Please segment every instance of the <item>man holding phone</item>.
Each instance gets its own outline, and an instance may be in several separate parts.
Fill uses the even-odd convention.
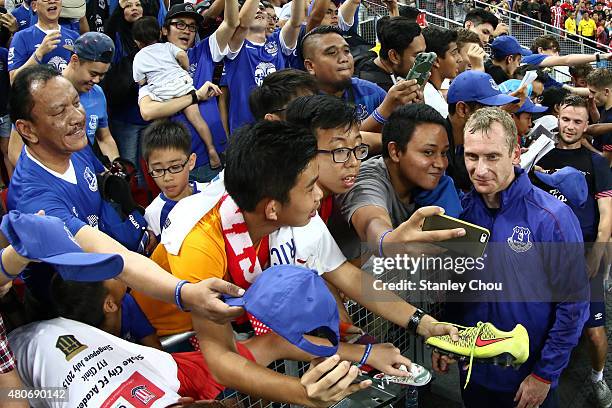
[[[503,291],[470,293],[484,300],[452,304],[453,320],[462,325],[475,326],[480,320],[491,323],[500,330],[509,331],[519,323],[525,326],[529,335],[529,358],[516,370],[504,369],[498,366],[473,363],[469,385],[461,391],[465,407],[489,407],[550,408],[559,406],[556,394],[560,374],[567,365],[572,349],[576,346],[587,318],[589,291],[579,222],[569,207],[532,185],[526,173],[518,167],[520,155],[515,124],[510,115],[499,108],[483,108],[472,114],[465,127],[465,162],[474,189],[464,197],[462,219],[488,229],[491,236],[485,255],[485,268],[480,271],[467,271],[459,279],[486,279],[503,285]],[[434,353],[433,369],[445,373],[449,360]],[[466,371],[463,366],[459,371],[462,388],[466,381]]]
[[[302,41],[302,50],[306,71],[316,77],[320,90],[324,93],[337,96],[355,105],[357,109],[357,118],[363,122],[359,130],[370,132],[380,132],[383,125],[396,107],[411,103],[421,102],[422,98],[422,91],[416,80],[408,81],[400,81],[389,89],[388,93],[374,83],[352,77],[354,70],[353,58],[348,45],[338,28],[330,26],[319,26],[307,34]]]
[[[385,21],[380,21],[378,29],[378,39],[380,43],[380,53],[372,59],[356,64],[355,75],[360,78],[375,83],[388,92],[391,87],[395,84],[398,78],[405,78],[414,64],[416,57],[426,49],[425,39],[422,35],[420,26],[408,18],[399,16],[390,18]]]

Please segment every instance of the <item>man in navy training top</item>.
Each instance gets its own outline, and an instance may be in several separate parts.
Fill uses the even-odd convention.
[[[520,149],[517,143],[517,129],[510,115],[498,108],[485,107],[472,114],[465,127],[464,154],[467,170],[475,189],[464,197],[462,219],[488,229],[492,233],[484,258],[485,269],[466,272],[456,278],[462,280],[480,279],[493,283],[501,283],[503,290],[482,292],[468,291],[468,302],[453,304],[453,321],[466,326],[474,326],[480,321],[491,323],[500,330],[511,331],[519,322],[527,329],[529,336],[529,359],[517,370],[506,369],[490,364],[473,363],[470,382],[464,390],[467,371],[460,369],[463,403],[468,408],[490,406],[530,408],[538,406],[544,408],[559,407],[556,392],[560,375],[568,363],[572,349],[576,346],[587,318],[589,293],[580,226],[576,217],[568,206],[531,184],[526,172],[515,166],[519,163]],[[445,371],[447,360],[434,353],[434,368]]]

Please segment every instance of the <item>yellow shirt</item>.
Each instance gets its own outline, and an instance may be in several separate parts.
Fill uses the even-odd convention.
[[[158,245],[151,258],[163,268],[180,279],[196,282],[213,277],[225,279],[227,269],[227,261],[218,204],[201,219],[185,238],[178,255],[169,254],[163,245]],[[180,311],[175,305],[153,299],[141,293],[133,291],[134,297],[145,314],[160,336],[184,332],[192,330],[191,314]]]
[[[576,20],[568,17],[565,22],[565,30],[569,32],[569,33],[576,34]]]
[[[578,33],[586,37],[590,37],[594,36],[596,29],[596,25],[593,19],[589,19],[588,23],[585,19],[583,19],[579,22],[578,29]]]

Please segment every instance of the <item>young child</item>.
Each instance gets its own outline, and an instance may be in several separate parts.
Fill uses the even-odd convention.
[[[201,191],[207,184],[195,182],[189,182],[189,172],[194,168],[196,161],[196,154],[191,152],[191,143],[189,131],[182,124],[168,120],[159,120],[150,125],[143,134],[142,148],[143,156],[148,165],[148,173],[154,180],[161,192],[146,209],[145,218],[150,228],[159,238],[164,227],[169,213],[179,200]]]
[[[60,275],[56,274],[53,278],[51,284],[51,299],[56,312],[60,316],[88,324],[128,341],[150,347],[161,349],[161,344],[154,328],[150,323],[132,296],[126,292],[126,285],[118,280],[113,279],[100,282],[88,282],[64,281]]]
[[[151,99],[157,101],[164,101],[174,98],[183,96],[195,91],[193,80],[189,74],[189,61],[186,52],[169,42],[159,43],[160,33],[160,27],[155,17],[143,17],[135,22],[132,29],[133,37],[140,50],[135,56],[133,64],[133,78],[140,86],[147,85],[150,92]],[[183,109],[187,118],[199,134],[207,149],[211,169],[218,169],[222,165],[218,154],[214,146],[210,130],[200,113],[198,104],[193,104]]]

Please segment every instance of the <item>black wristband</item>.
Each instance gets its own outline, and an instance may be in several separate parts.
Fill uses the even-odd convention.
[[[424,311],[418,308],[416,308],[416,310],[409,320],[406,329],[415,336],[417,333],[417,328],[420,322],[422,317],[426,314],[425,313]]]
[[[192,90],[188,93],[192,96],[192,105],[194,104],[198,104],[199,102],[199,100],[197,96],[196,89]]]

